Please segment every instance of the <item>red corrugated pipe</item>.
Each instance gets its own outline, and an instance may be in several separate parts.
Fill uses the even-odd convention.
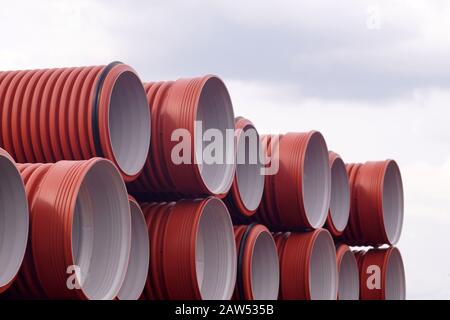
[[[15,165],[15,162],[9,154],[4,150],[0,148],[0,234],[1,238],[0,243],[0,294],[8,289],[14,280],[22,263],[27,245],[28,236],[29,218],[27,200],[24,185],[20,174]]]
[[[336,247],[337,264],[339,278],[338,291],[338,300],[359,300],[359,288],[360,290],[359,281],[359,270],[357,261],[354,254],[348,246],[344,244],[341,244]]]
[[[400,252],[396,247],[391,247],[386,249],[374,249],[366,252],[360,251],[355,253],[358,260],[360,275],[360,296],[361,300],[404,300],[406,295],[406,286],[404,266]]]
[[[280,233],[275,235],[275,240],[277,245],[280,263],[280,286],[279,299],[284,300],[334,300],[337,298],[338,282],[338,277],[336,257],[336,252],[333,240],[329,232],[325,229],[317,229],[313,231],[302,233]]]
[[[142,209],[146,217],[150,240],[150,262],[149,273],[143,298],[148,299],[193,300],[230,299],[234,289],[236,277],[236,249],[232,222],[228,211],[224,203],[218,198],[210,197],[205,199],[191,200],[182,200],[178,202],[164,203],[143,204]]]
[[[233,137],[234,123],[234,115],[231,100],[225,85],[217,76],[208,75],[204,77],[165,82],[151,83],[144,84],[149,104],[153,116],[151,145],[144,171],[137,181],[129,185],[129,189],[139,200],[158,199],[175,199],[208,195],[225,196],[232,184],[235,169],[234,158],[234,141]],[[219,142],[220,147],[224,146],[223,156],[214,163],[209,158],[207,163],[203,157],[202,148],[208,145],[214,145],[209,140],[208,133],[215,133],[210,129],[214,129],[222,134],[223,143]],[[231,139],[225,139],[227,129],[231,134]],[[189,139],[183,139],[183,134],[189,134]],[[195,126],[196,121],[201,122],[201,126]]]
[[[149,247],[149,239],[146,221],[139,204],[133,197],[129,196],[130,209],[131,213],[131,242],[130,257],[124,281],[117,297],[120,300],[138,300],[144,289],[148,273],[150,256]]]
[[[349,220],[350,202],[350,193],[349,180],[345,165],[341,157],[337,153],[330,151],[329,154],[329,161],[331,173],[331,189],[330,206],[325,226],[335,238],[341,236]]]
[[[264,189],[264,166],[261,161],[262,155],[262,150],[258,133],[252,122],[242,117],[236,117],[235,122],[236,152],[236,170],[231,189],[225,201],[233,218],[237,223],[242,218],[252,216],[256,211],[261,201]]]
[[[11,297],[41,299],[112,299],[116,297],[124,280],[129,258],[131,238],[131,225],[130,210],[125,185],[118,170],[110,161],[99,158],[84,161],[61,161],[54,164],[17,164],[25,183],[30,207],[30,240],[26,256],[19,275],[8,292]]]
[[[324,225],[327,215],[330,201],[331,179],[327,146],[322,134],[316,131],[305,133],[290,133],[278,136],[262,136],[263,144],[267,146],[267,156],[274,161],[279,160],[279,169],[276,175],[266,175],[264,194],[260,207],[254,216],[256,220],[268,226],[273,230],[312,229],[320,228]],[[279,144],[278,153],[276,145],[279,136]],[[279,154],[271,155],[272,150]]]
[[[369,162],[362,164],[347,164],[347,171],[350,177],[351,195],[351,205],[349,222],[344,232],[343,238],[345,242],[351,245],[369,245],[376,246],[384,244],[388,244],[392,245],[398,242],[400,237],[403,223],[403,189],[401,176],[399,168],[397,164],[394,160],[385,160],[387,161]]]
[[[126,181],[133,181],[142,170],[148,151],[150,139],[150,116],[144,89],[140,80],[135,71],[127,65],[115,62],[104,66],[18,71],[0,72],[0,111],[1,119],[0,144],[19,162],[54,162],[60,160],[78,160],[89,159],[95,156],[107,157],[117,165]]]
[[[236,245],[238,256],[237,279],[233,298],[237,300],[277,300],[279,289],[279,263],[276,246],[273,238],[270,232],[265,226],[258,224],[251,224],[247,226],[235,226],[234,229]]]

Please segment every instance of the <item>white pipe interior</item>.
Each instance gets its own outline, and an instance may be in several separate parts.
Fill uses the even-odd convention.
[[[146,222],[140,207],[134,201],[130,201],[131,219],[131,244],[130,257],[126,274],[123,284],[118,294],[118,298],[121,300],[138,300],[143,291],[145,286],[148,273],[150,255],[148,230]]]
[[[304,167],[302,183],[303,185],[303,199],[307,217],[309,222],[313,228],[320,228],[325,222],[329,210],[331,190],[331,176],[329,164],[329,157],[326,143],[323,137],[319,132],[315,132],[310,139],[306,151],[304,162]]]
[[[142,169],[147,157],[150,143],[151,127],[151,123],[150,112],[144,88],[139,78],[133,72],[127,71],[121,74],[117,79],[112,90],[109,111],[109,131],[113,153],[119,167],[128,175],[135,175]]]
[[[279,263],[276,245],[270,233],[266,232],[262,232],[258,236],[254,245],[252,256],[251,271],[251,287],[254,300],[277,300],[278,297],[280,277],[279,272]]]
[[[7,285],[15,276],[19,270],[25,253],[28,239],[29,218],[27,198],[21,176],[13,162],[6,157],[0,156],[0,257],[0,287]]]
[[[214,194],[222,194],[228,191],[233,181],[235,170],[234,114],[231,99],[223,82],[214,76],[206,81],[202,89],[197,110],[196,121],[201,122],[202,126],[201,137],[195,132],[194,138],[196,161],[201,176],[207,188]],[[203,154],[209,154],[209,152],[204,152],[208,145],[219,145],[221,150],[216,150],[222,155],[217,157],[218,161],[205,161]],[[222,140],[215,144],[214,141],[206,141],[203,138],[205,132],[212,129],[221,134]],[[231,136],[227,140],[227,130],[230,130]]]
[[[359,279],[359,271],[356,259],[354,255],[351,251],[346,251],[343,256],[340,264],[339,275],[339,279],[338,292],[339,300],[359,300],[359,292],[360,288]]]
[[[331,217],[334,227],[340,232],[344,230],[348,222],[349,217],[350,205],[350,198],[349,181],[345,165],[341,158],[337,158],[333,163],[331,170],[331,190],[330,207]]]
[[[250,126],[244,128],[243,132],[238,140],[237,147],[237,158],[236,173],[238,190],[242,201],[244,205],[248,210],[252,211],[257,209],[261,201],[264,189],[264,180],[265,176],[262,173],[263,165],[260,159],[261,146],[259,136],[255,128]]]
[[[121,176],[113,164],[108,161],[101,161],[94,164],[84,178],[77,197],[72,227],[72,254],[75,265],[79,267],[80,272],[77,276],[78,282],[85,295],[92,300],[112,299],[116,297],[122,285],[127,269],[131,244],[131,225],[130,210],[127,192]]]
[[[236,278],[236,248],[234,238],[234,232],[232,222],[230,216],[226,207],[221,200],[212,197],[205,206],[201,215],[198,228],[195,251],[197,280],[201,295],[203,300],[230,300],[234,289]]]
[[[309,266],[309,279],[310,295],[312,300],[337,300],[338,281],[338,277],[336,257],[336,253],[333,239],[327,231],[323,230],[317,237],[313,245]]]
[[[394,161],[390,161],[387,167],[385,174],[383,186],[383,196],[382,200],[383,206],[383,213],[384,225],[387,236],[391,244],[397,243],[400,237],[402,229],[403,221],[404,207],[403,188],[400,170],[398,166]]]
[[[406,295],[406,289],[405,272],[403,263],[401,255],[398,249],[394,248],[391,253],[388,260],[387,267],[385,283],[385,296],[386,300],[404,300]]]

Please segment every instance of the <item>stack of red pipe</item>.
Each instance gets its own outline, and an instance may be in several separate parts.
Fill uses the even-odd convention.
[[[5,299],[231,299],[250,300],[287,299],[402,299],[406,295],[403,265],[398,248],[378,248],[382,245],[394,245],[399,240],[403,217],[403,192],[399,167],[393,160],[346,165],[339,155],[329,151],[324,138],[319,131],[260,136],[251,120],[234,116],[231,98],[223,81],[212,75],[196,78],[142,84],[134,69],[117,61],[106,66],[0,72],[0,147],[0,169],[5,178],[0,184],[0,202],[12,199],[0,216],[8,225],[2,229],[10,251],[0,251],[0,292]],[[218,143],[223,153],[204,154],[209,145],[205,142]],[[348,246],[374,246],[370,251],[354,251]],[[3,265],[2,261],[12,261],[11,265]],[[216,133],[224,139],[217,142]]]

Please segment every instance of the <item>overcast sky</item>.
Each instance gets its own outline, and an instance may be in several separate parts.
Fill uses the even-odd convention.
[[[402,169],[405,191],[405,220],[403,236],[399,245],[406,265],[408,298],[450,298],[450,71],[450,1],[345,0],[337,1],[270,1],[114,1],[72,0],[8,1],[0,0],[0,27],[1,33],[0,70],[102,64],[118,59],[133,66],[145,81],[162,80],[213,73],[222,77],[230,88],[236,114],[251,118],[260,132],[269,133],[318,129],[325,135],[330,149],[339,152],[347,162],[392,158],[398,161]]]

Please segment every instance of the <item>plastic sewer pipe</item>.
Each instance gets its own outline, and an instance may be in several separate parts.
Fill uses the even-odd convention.
[[[277,246],[280,263],[280,285],[279,300],[336,300],[338,291],[338,275],[336,257],[336,252],[333,240],[329,232],[325,229],[318,229],[313,231],[302,233],[279,233],[275,235],[275,239]]]
[[[344,244],[337,245],[336,251],[337,265],[339,278],[338,291],[338,300],[358,300],[360,292],[359,277],[359,270],[357,261],[354,254],[348,246]]]
[[[348,245],[371,246],[377,246],[385,244],[393,245],[397,243],[401,234],[403,222],[403,213],[404,205],[402,180],[399,167],[394,160],[385,160],[387,161],[369,162],[362,164],[347,164],[347,171],[349,175],[351,190],[351,205],[349,222],[344,232],[343,239]]]
[[[405,271],[400,251],[395,247],[391,247],[386,249],[374,249],[366,252],[362,251],[356,252],[356,256],[358,261],[360,272],[360,296],[361,300],[404,300],[406,295],[406,290]]]
[[[258,224],[253,224],[246,226],[234,226],[236,246],[238,254],[238,264],[236,285],[233,298],[237,300],[277,300],[279,288],[279,263],[276,246],[273,238],[270,232],[265,226]]]
[[[290,133],[278,136],[262,136],[262,144],[266,147],[266,156],[273,159],[270,161],[279,161],[279,170],[275,175],[265,175],[265,185],[263,198],[258,211],[254,216],[255,220],[269,226],[271,230],[299,230],[321,228],[326,220],[330,202],[331,184],[331,175],[330,171],[327,145],[321,133],[316,131],[305,133]],[[275,154],[271,154],[273,149]]]
[[[345,165],[341,157],[337,153],[330,151],[329,154],[329,161],[331,173],[331,189],[330,206],[325,226],[330,232],[334,238],[341,236],[348,223],[350,211],[350,193],[349,180]]]
[[[150,264],[147,282],[142,299],[157,300],[229,300],[233,294],[236,278],[236,248],[232,222],[228,211],[225,205],[220,199],[213,197],[200,200],[182,200],[177,202],[165,203],[141,204],[142,209],[146,218],[150,240]]]
[[[129,196],[129,200],[131,215],[131,242],[130,257],[124,281],[117,297],[118,300],[138,300],[144,289],[147,277],[150,257],[149,246],[149,239],[146,221],[139,204],[133,197]]]
[[[138,75],[130,66],[117,62],[103,66],[0,72],[0,110],[1,120],[0,143],[18,162],[45,163],[63,160],[78,160],[89,159],[96,156],[108,158],[116,164],[126,181],[133,181],[142,170],[148,151],[150,140],[150,115],[144,90]]]
[[[131,193],[142,201],[167,199],[174,200],[187,197],[192,198],[212,195],[224,197],[231,187],[235,170],[235,164],[234,157],[235,153],[234,138],[226,139],[228,130],[232,135],[234,131],[234,115],[232,103],[225,84],[217,76],[208,75],[203,77],[164,82],[144,84],[147,94],[148,103],[152,113],[152,136],[150,149],[143,173],[136,182],[129,185]],[[208,146],[215,145],[207,141],[214,132],[222,134],[224,150],[222,159],[205,159],[204,155],[208,155]]]
[[[19,275],[11,288],[10,296],[19,298],[44,299],[112,299],[116,297],[124,280],[129,258],[131,239],[131,225],[130,210],[125,185],[119,172],[112,162],[98,157],[85,161],[61,161],[54,164],[17,164],[24,180],[30,208],[30,241],[25,259]]]
[[[24,184],[12,158],[6,151],[0,148],[0,233],[1,237],[0,246],[0,293],[6,291],[10,286],[18,273],[24,257],[28,239],[29,218],[27,201]]]
[[[236,154],[236,170],[231,189],[225,201],[234,220],[238,221],[242,217],[246,218],[253,215],[256,211],[261,201],[264,189],[264,167],[261,161],[263,149],[262,151],[259,135],[252,122],[242,117],[236,117],[235,122]]]

